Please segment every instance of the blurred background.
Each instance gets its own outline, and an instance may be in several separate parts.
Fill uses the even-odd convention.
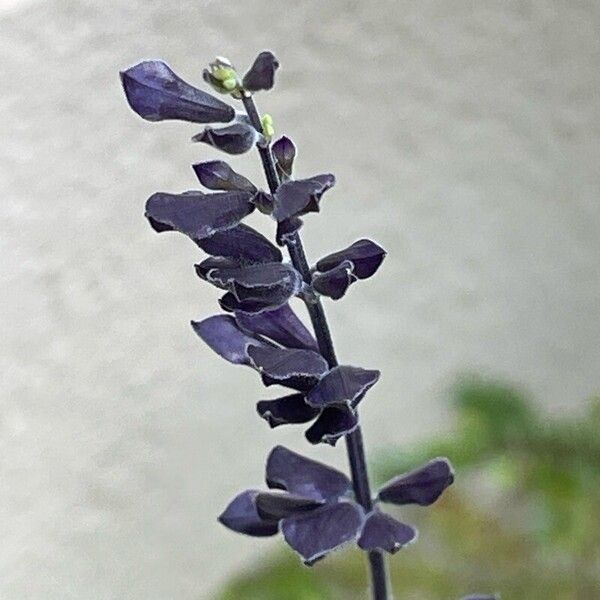
[[[402,511],[402,518],[421,526],[420,542],[392,558],[397,595],[410,600],[447,600],[472,591],[502,592],[504,599],[587,600],[600,596],[600,477],[600,380],[600,5],[592,0],[373,1],[163,0],[0,0],[0,320],[1,411],[0,416],[0,597],[4,600],[197,600],[329,600],[362,598],[366,584],[360,555],[351,549],[307,571],[275,540],[243,539],[223,529],[214,520],[235,492],[261,483],[266,452],[277,442],[345,468],[344,448],[308,448],[299,429],[270,430],[255,414],[255,402],[266,394],[252,372],[225,364],[194,336],[188,321],[217,312],[216,294],[193,275],[198,249],[182,236],[155,235],[142,217],[145,199],[155,191],[182,191],[196,186],[190,163],[215,157],[215,150],[188,143],[198,128],[184,123],[147,124],[127,109],[117,71],[144,58],[163,58],[187,81],[201,86],[201,68],[219,53],[244,70],[262,48],[274,51],[282,64],[274,91],[258,96],[259,108],[273,115],[277,134],[289,134],[298,146],[297,176],[333,171],[339,183],[325,200],[322,214],[308,217],[303,235],[312,260],[368,235],[389,250],[388,258],[374,280],[354,286],[342,302],[326,304],[341,361],[384,371],[364,406],[362,415],[374,480],[380,481],[435,454],[447,454],[458,466],[457,484],[443,502],[426,511]],[[230,160],[236,170],[263,182],[256,154]]]

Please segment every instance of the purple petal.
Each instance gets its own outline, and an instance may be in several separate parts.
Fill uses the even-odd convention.
[[[257,411],[260,416],[268,422],[271,428],[274,428],[281,425],[306,423],[315,418],[319,413],[319,409],[309,406],[305,401],[305,396],[301,392],[272,400],[265,400],[257,402]]]
[[[361,549],[368,551],[379,550],[394,554],[404,546],[416,540],[417,532],[414,528],[398,521],[386,514],[376,510],[368,514],[359,539],[358,544]]]
[[[335,182],[335,177],[331,174],[318,175],[308,179],[291,181],[285,182],[280,186],[275,194],[275,199],[273,216],[279,223],[294,216],[299,216],[308,212],[319,212],[319,202],[324,192],[333,186]]]
[[[233,108],[209,94],[193,87],[177,76],[168,65],[161,61],[153,60],[142,62],[120,73],[121,81],[130,107],[143,118],[150,121],[157,121],[173,119],[188,121],[197,123],[228,122],[234,118],[235,112]]]
[[[248,179],[234,171],[226,162],[218,160],[194,164],[193,168],[200,182],[207,188],[212,190],[235,191],[242,191],[254,193],[258,190]]]
[[[323,258],[317,262],[316,267],[317,271],[322,272],[329,271],[337,267],[346,261],[350,261],[353,266],[353,275],[359,279],[365,279],[372,276],[378,269],[382,263],[386,255],[385,250],[371,240],[365,239],[361,239],[344,249],[329,255]]]
[[[307,402],[313,406],[322,408],[335,404],[348,404],[354,407],[369,389],[378,381],[381,373],[377,370],[370,370],[349,366],[337,366],[330,370],[307,395]]]
[[[228,258],[218,256],[208,258],[198,264],[194,265],[197,275],[204,280],[209,281],[208,276],[211,271],[222,268],[238,268],[239,264],[238,262]]]
[[[260,233],[247,225],[240,224],[227,230],[216,232],[212,236],[195,241],[208,254],[232,259],[244,264],[279,262],[283,259],[279,249]]]
[[[198,322],[191,321],[192,326],[197,335],[213,350],[228,361],[235,364],[251,365],[251,361],[248,355],[248,348],[262,345],[264,343],[250,336],[249,336],[239,329],[234,318],[228,315],[215,315]]]
[[[352,502],[339,502],[341,503],[327,505],[317,510],[301,515],[297,515],[284,519],[281,523],[281,530],[286,541],[293,549],[301,555],[306,565],[310,566],[331,552],[350,542],[355,540],[364,522],[364,513],[358,505]]]
[[[278,245],[283,246],[289,243],[293,243],[296,232],[303,226],[303,221],[297,217],[292,217],[277,224],[276,239]]]
[[[259,492],[255,490],[249,490],[240,494],[230,503],[222,514],[218,518],[219,522],[233,531],[251,536],[260,537],[274,536],[278,532],[278,522],[276,521],[263,519],[258,513],[256,505],[256,498]]]
[[[308,349],[318,351],[318,345],[313,336],[288,304],[284,305],[276,309],[252,315],[244,313],[236,314],[236,321],[243,330],[250,334],[258,334],[268,338],[286,348]]]
[[[330,501],[338,499],[348,494],[352,488],[351,482],[343,473],[317,461],[312,460],[294,452],[282,446],[277,446],[271,452],[267,460],[266,473],[267,484],[270,488],[281,489],[291,493],[314,499]]]
[[[276,262],[242,266],[235,266],[225,265],[221,268],[210,269],[206,274],[206,279],[218,287],[229,290],[239,302],[258,303],[266,308],[276,308],[281,306],[300,291],[303,285],[302,276],[289,264]]]
[[[200,192],[191,192],[180,194],[156,193],[147,200],[145,214],[155,231],[178,231],[197,241],[211,236],[220,231],[226,230],[238,224],[243,218],[251,213],[254,208],[250,201],[251,194],[243,192],[225,192],[206,195]]]
[[[296,514],[300,514],[312,511],[324,505],[324,501],[293,494],[278,492],[260,492],[256,498],[256,503],[257,511],[261,518],[272,521],[282,519]]]
[[[330,406],[324,409],[314,423],[305,433],[307,440],[312,444],[325,443],[334,446],[341,437],[350,433],[356,429],[358,425],[358,418],[353,410],[344,404],[339,406]]]
[[[354,265],[349,261],[344,261],[330,270],[323,272],[315,271],[312,276],[312,287],[319,293],[335,300],[342,298],[345,294],[349,286],[357,279],[354,274]]]
[[[435,502],[447,487],[454,482],[454,471],[447,458],[436,458],[424,465],[408,473],[399,476],[391,480],[380,489],[378,497],[381,501],[399,505],[410,504],[417,504],[423,506],[428,506]]]
[[[283,136],[273,143],[272,148],[273,156],[276,162],[276,166],[280,179],[285,182],[291,178],[294,160],[296,155],[296,148],[291,139],[285,136]]]
[[[253,92],[263,90],[269,90],[273,87],[275,72],[279,66],[279,62],[271,51],[263,51],[258,55],[253,64],[243,78],[243,87],[247,90]]]
[[[248,300],[240,301],[232,292],[228,292],[218,300],[220,307],[227,312],[241,312],[251,314],[257,314],[263,311],[273,309],[273,304],[271,300]]]
[[[217,128],[207,127],[201,132],[192,137],[192,141],[205,143],[229,154],[235,155],[244,153],[251,149],[260,138],[260,134],[251,126],[244,123],[239,122],[223,128]]]
[[[249,348],[249,355],[254,366],[271,381],[283,385],[296,384],[300,382],[305,382],[309,385],[313,384],[328,368],[325,359],[319,354],[310,350],[276,348],[264,346]]]

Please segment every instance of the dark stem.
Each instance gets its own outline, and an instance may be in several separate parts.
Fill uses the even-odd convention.
[[[356,430],[345,436],[354,491],[357,500],[368,513],[373,508],[361,429],[359,425]],[[338,364],[327,319],[320,298],[313,301],[305,301],[321,354],[327,361],[331,368]],[[380,551],[373,551],[368,553],[371,575],[373,600],[389,600],[389,587],[384,556]],[[296,231],[286,245],[294,267],[299,271],[306,282],[311,282],[310,269],[299,233]],[[257,145],[270,191],[274,194],[279,186],[279,180],[271,150],[269,145]],[[253,97],[249,94],[244,94],[242,98],[244,106],[253,126],[262,134],[262,124]]]

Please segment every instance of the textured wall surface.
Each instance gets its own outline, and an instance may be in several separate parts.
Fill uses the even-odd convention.
[[[129,113],[120,90],[116,71],[144,57],[164,57],[186,80],[199,81],[204,61],[224,53],[243,66],[265,46],[275,51],[283,64],[276,91],[258,99],[262,108],[274,114],[276,127],[299,143],[299,175],[332,170],[340,183],[325,200],[323,215],[308,218],[304,236],[313,259],[368,234],[390,251],[384,267],[372,282],[354,286],[345,301],[327,306],[342,361],[384,370],[363,411],[367,441],[371,447],[450,429],[442,393],[458,372],[474,370],[525,383],[550,412],[574,410],[600,387],[600,172],[600,6],[596,0],[368,1],[280,1],[52,0],[4,3],[0,12],[0,291],[2,404],[0,414],[0,597],[4,600],[189,600],[211,597],[217,583],[270,543],[240,539],[217,526],[214,516],[236,490],[262,481],[262,457],[277,441],[304,449],[299,430],[270,432],[254,415],[254,401],[263,393],[251,372],[224,364],[195,338],[187,321],[216,311],[216,292],[194,278],[195,246],[179,236],[153,234],[142,217],[143,202],[155,190],[180,191],[195,186],[190,163],[216,155],[212,150],[187,143],[196,128],[179,122],[152,126]],[[231,161],[240,172],[261,178],[255,153]],[[311,452],[343,465],[343,447]]]

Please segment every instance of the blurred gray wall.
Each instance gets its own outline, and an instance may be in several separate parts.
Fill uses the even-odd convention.
[[[259,98],[261,108],[273,114],[278,132],[289,134],[300,145],[299,175],[332,170],[340,182],[324,201],[323,214],[306,218],[305,239],[312,259],[368,234],[390,250],[384,267],[372,282],[355,285],[344,302],[326,304],[342,361],[383,370],[384,376],[363,407],[369,448],[451,430],[444,392],[460,371],[483,372],[526,384],[548,412],[576,411],[599,388],[600,342],[600,171],[600,6],[596,0],[542,1],[283,1],[33,0],[0,4],[0,277],[2,406],[0,413],[0,598],[7,600],[187,600],[212,597],[218,583],[271,545],[239,538],[216,525],[215,516],[237,490],[261,483],[263,457],[275,442],[306,450],[300,430],[270,432],[254,414],[254,401],[265,394],[251,372],[224,364],[195,338],[187,321],[216,312],[216,292],[199,282],[191,269],[199,254],[186,238],[152,233],[142,216],[144,200],[155,190],[182,191],[195,185],[190,163],[216,156],[212,150],[187,143],[197,129],[184,123],[147,124],[127,110],[116,72],[143,57],[163,57],[187,80],[198,83],[204,63],[219,53],[246,67],[259,49],[274,49],[282,64],[276,90]],[[238,170],[262,180],[255,153],[231,161]],[[343,445],[309,451],[343,466]]]

